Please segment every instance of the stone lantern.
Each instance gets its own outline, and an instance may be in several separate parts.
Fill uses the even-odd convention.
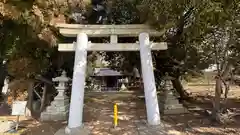
[[[68,83],[70,80],[71,79],[66,76],[66,72],[64,71],[63,71],[61,76],[57,77],[52,79],[53,81],[58,83],[59,84],[55,87],[58,92],[57,96],[54,99],[54,101],[52,101],[51,105],[47,107],[45,111],[41,113],[41,119],[42,121],[57,120],[66,120],[68,119],[69,107],[69,98],[65,93],[68,88]]]
[[[177,96],[174,92],[174,88],[173,88],[171,80],[173,79],[172,77],[168,76],[168,73],[165,78],[165,84],[164,93],[161,95],[160,100],[160,109],[163,114],[177,114],[188,113],[187,109],[183,107],[183,105],[179,103],[179,102],[176,96]]]
[[[70,80],[71,79],[66,76],[66,72],[64,71],[63,71],[61,76],[57,77],[52,79],[53,82],[58,82],[58,86],[56,87],[55,87],[58,92],[58,95],[53,99],[55,100],[68,99],[67,95],[65,93],[68,88],[68,83]]]
[[[126,77],[125,79],[121,79],[120,82],[121,82],[121,86],[120,91],[126,91],[127,89],[126,84],[128,83],[128,79]]]

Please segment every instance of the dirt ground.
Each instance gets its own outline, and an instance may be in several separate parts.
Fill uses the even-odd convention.
[[[171,133],[175,135],[240,135],[240,88],[237,86],[232,86],[229,94],[229,98],[227,102],[227,106],[232,115],[231,120],[229,120],[224,124],[219,125],[211,122],[210,117],[206,112],[206,110],[211,110],[212,106],[212,99],[214,91],[214,86],[210,84],[189,84],[185,86],[185,87],[194,99],[190,102],[184,102],[184,106],[187,107],[190,113],[186,114],[178,115],[165,115],[161,116],[162,121],[166,124],[171,125],[172,129]],[[133,93],[102,93],[86,94],[85,98],[84,117],[85,126],[89,127],[91,131],[92,135],[133,135],[138,134],[136,128],[135,120],[139,120],[146,119],[145,105],[143,99],[137,98],[143,93],[139,93]],[[23,126],[27,126],[29,130],[28,135],[53,135],[60,128],[65,126],[67,122],[48,122],[42,123],[32,119],[30,120],[23,120],[22,122]],[[113,120],[113,104],[118,102],[119,118],[119,131],[112,130]]]

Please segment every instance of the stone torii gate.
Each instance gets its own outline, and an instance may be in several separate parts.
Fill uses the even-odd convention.
[[[69,37],[77,37],[76,43],[62,43],[58,44],[58,51],[75,51],[75,57],[73,78],[72,85],[71,99],[70,103],[68,125],[65,132],[71,133],[75,129],[82,127],[84,95],[85,75],[87,60],[87,51],[140,51],[140,54],[144,87],[147,115],[147,121],[149,125],[160,125],[160,116],[157,96],[154,76],[153,69],[151,50],[167,50],[167,43],[163,42],[157,43],[150,42],[150,36],[158,37],[162,35],[163,33],[157,31],[145,25],[90,25],[68,24],[58,24],[58,28],[60,29],[60,33],[64,36]],[[88,41],[88,37],[110,37],[110,43],[92,43]],[[138,37],[140,42],[132,43],[118,43],[118,37]]]

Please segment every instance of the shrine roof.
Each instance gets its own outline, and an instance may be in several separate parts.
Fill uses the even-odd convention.
[[[108,68],[95,68],[95,71],[93,75],[91,76],[123,76],[123,74],[115,70]]]

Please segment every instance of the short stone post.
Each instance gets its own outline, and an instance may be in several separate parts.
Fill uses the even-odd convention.
[[[67,77],[65,71],[63,71],[61,76],[60,77],[52,78],[53,82],[58,82],[58,86],[56,88],[57,92],[58,90],[58,94],[54,99],[54,100],[51,104],[51,105],[46,108],[46,111],[42,112],[41,115],[41,119],[42,121],[55,120],[67,120],[69,111],[69,98],[70,97],[66,96],[65,92],[68,88],[68,83],[70,80],[71,79]]]
[[[142,70],[142,74],[143,78],[144,86],[145,99],[147,112],[147,120],[149,125],[159,125],[160,123],[160,116],[158,102],[156,88],[154,75],[153,70],[152,58],[151,53],[149,37],[149,34],[145,33],[141,33],[139,36],[140,46],[140,54]]]

